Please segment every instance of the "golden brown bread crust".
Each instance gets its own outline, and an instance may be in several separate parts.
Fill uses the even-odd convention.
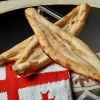
[[[34,35],[34,37],[30,39],[30,38],[24,41],[23,40],[24,44],[23,46],[23,43],[20,43],[20,45],[18,45],[6,52],[2,54],[2,57],[6,59],[1,59],[6,62],[2,62],[5,63],[17,60],[15,64],[12,69],[18,74],[25,74],[29,73],[28,74],[32,73],[33,70],[33,72],[38,69],[39,69],[44,66],[52,62],[52,60],[46,55],[43,52],[39,45],[36,37]],[[60,27],[64,30],[70,34],[75,35],[79,34],[80,31],[83,27],[84,26],[87,15],[90,9],[90,6],[89,5],[80,5],[78,6],[68,14],[64,17],[55,23],[56,25]],[[76,29],[75,26],[78,26]],[[73,21],[74,23],[71,22]],[[34,44],[35,41],[35,46]],[[82,7],[84,6],[84,8]],[[79,17],[81,18],[78,18]]]
[[[70,34],[74,35],[72,36],[77,36],[79,34],[83,27],[85,23],[85,21],[87,17],[90,10],[90,6],[87,4],[81,4],[75,8],[69,13],[60,20],[55,23],[55,24],[61,28],[62,28],[67,32]],[[63,22],[66,22],[67,20],[67,24]]]
[[[60,27],[67,31],[67,32],[75,36],[79,34],[79,33],[83,27],[85,23],[85,21],[90,10],[90,6],[88,5],[84,6],[86,7],[80,11],[82,12],[82,10],[84,10],[83,13],[86,9],[86,12],[83,17],[81,16],[83,15],[78,14],[80,10],[80,5],[75,8],[68,14],[61,19],[56,22],[55,24]],[[18,60],[26,47],[30,42],[32,38],[32,36],[22,42],[18,44],[12,48],[10,50],[6,51],[0,55],[0,65],[10,62],[12,62]],[[73,29],[70,29],[71,26],[71,28],[76,26],[75,23],[73,24],[71,24],[72,18],[74,18],[73,21],[77,23],[76,24],[78,24],[79,27],[77,28],[78,29],[74,28],[75,32],[74,33]],[[76,20],[75,18],[80,15],[81,19],[76,22],[77,18]],[[70,23],[70,27],[68,29],[68,27]],[[72,30],[71,33],[68,31],[71,30]],[[77,15],[74,14],[75,12],[76,14]],[[82,22],[82,23],[79,22],[83,21]]]
[[[33,53],[28,57],[27,55],[26,58],[25,58],[24,54],[25,56],[25,53],[22,54],[22,56],[15,64],[12,68],[17,74],[24,74],[24,75],[28,73],[29,74],[34,73],[36,70],[41,68],[42,67],[43,67],[52,62],[52,60],[46,55],[45,54],[41,49],[41,48],[36,49],[36,47],[32,45],[30,46],[33,48],[35,48],[30,51],[34,50],[33,51]],[[64,29],[63,30],[69,31],[67,32],[72,31],[69,34],[75,35],[79,33],[79,32],[82,28],[85,22],[87,14],[88,14],[89,10],[89,6],[85,4],[81,4],[83,5],[80,5],[74,9],[75,12],[72,11],[68,14],[69,15],[63,18],[59,21],[55,23],[58,26],[60,26]],[[75,27],[77,23],[78,26],[76,30],[76,27],[75,29],[73,28],[68,28],[68,30],[66,30],[69,24],[70,26],[71,27]],[[28,59],[26,61],[22,62],[23,57],[25,59]],[[73,25],[72,21],[76,21],[75,22]],[[74,16],[74,13],[78,13],[76,14]],[[80,18],[78,18],[76,17],[80,16]],[[38,45],[40,44],[37,44],[37,47],[39,47]],[[28,47],[25,50],[26,52]],[[26,13],[26,17],[28,17],[27,15]],[[39,16],[36,17],[39,18]],[[30,55],[30,52],[29,53]],[[34,57],[31,57],[32,56]]]
[[[31,44],[31,48],[34,48],[31,50],[29,50],[34,52],[28,57],[28,55],[30,54],[30,52],[27,52],[29,53],[29,54],[28,53],[26,57],[26,59],[24,55],[26,55],[24,52],[23,53],[21,57],[15,64],[12,68],[17,74],[24,74],[24,75],[28,73],[28,75],[34,73],[36,70],[41,68],[42,67],[46,66],[46,65],[51,63],[53,61],[44,53],[43,52],[40,47],[38,43],[36,46],[32,45]],[[90,7],[87,5],[81,4],[83,5],[80,5],[74,9],[74,12],[72,11],[65,17],[55,23],[58,26],[62,27],[64,31],[65,30],[68,31],[68,32],[70,31],[69,35],[70,34],[75,35],[79,34],[79,32],[82,28],[85,22],[87,14],[88,14],[89,10]],[[69,28],[68,27],[69,24],[70,26],[71,27],[76,27],[74,26],[78,25],[77,29],[75,28]],[[27,51],[27,48],[29,48],[28,46],[24,51]],[[27,60],[23,62],[23,58]],[[76,21],[75,22],[73,25],[72,21]],[[74,16],[74,13],[78,13],[76,14]],[[80,18],[76,18],[79,16],[80,16]],[[26,13],[26,17],[28,17],[27,15]],[[38,48],[38,49],[35,48],[39,47]],[[68,30],[66,29],[68,28],[68,29]],[[34,43],[34,40],[33,41]]]
[[[100,82],[100,60],[98,58],[91,50],[87,45],[77,38],[69,34],[68,34],[60,28],[48,21],[40,15],[39,15],[35,9],[30,8],[26,10],[27,17],[30,24],[36,35],[41,46],[41,47],[48,56],[57,63],[64,67],[69,69],[70,70],[80,74],[84,75],[93,79],[99,80]],[[41,18],[41,23],[40,21]]]
[[[19,57],[20,59],[21,54],[26,47],[30,42],[32,40],[33,36],[30,37],[20,43],[16,45],[12,48],[6,51],[0,55],[0,65],[5,64],[11,62],[15,62]]]

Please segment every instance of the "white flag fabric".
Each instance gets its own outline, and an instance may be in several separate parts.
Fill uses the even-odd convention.
[[[72,96],[71,91],[69,78],[70,78],[68,70],[67,70],[56,64],[54,64],[50,65],[43,70],[41,72],[34,76],[28,77],[21,77],[16,75],[10,68],[12,65],[13,64],[8,64],[5,66],[1,66],[0,69],[0,100],[72,100]]]

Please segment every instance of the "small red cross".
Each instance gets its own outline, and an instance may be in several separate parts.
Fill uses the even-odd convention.
[[[45,92],[47,93],[42,93],[41,91],[42,99],[43,100],[54,100],[56,98],[54,97],[49,99],[48,96],[49,91]]]
[[[18,89],[24,88],[30,86],[38,85],[40,84],[44,84],[50,82],[55,82],[63,80],[67,80],[69,78],[68,73],[68,71],[62,71],[54,72],[42,73],[34,76],[28,77],[27,78],[23,77],[17,78],[17,75],[9,68],[13,65],[12,64],[8,64],[6,67],[6,79],[4,80],[0,80],[0,92],[7,92],[7,96],[8,100],[19,100],[18,91]],[[52,76],[54,77],[51,77]]]

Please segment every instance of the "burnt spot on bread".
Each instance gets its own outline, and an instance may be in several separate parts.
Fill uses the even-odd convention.
[[[82,23],[84,23],[83,19],[81,22]]]
[[[27,60],[27,57],[23,57],[21,61],[21,62],[25,62],[23,61]]]
[[[72,21],[71,24],[74,24],[75,22],[76,21]]]

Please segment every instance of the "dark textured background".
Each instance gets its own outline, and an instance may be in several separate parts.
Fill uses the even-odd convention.
[[[24,14],[24,9],[19,10],[13,11],[3,14],[0,15],[0,53],[1,53],[6,50],[12,47],[16,44],[20,42],[33,34],[32,30],[27,21]],[[100,17],[99,19],[100,13],[100,9],[96,8],[91,8],[91,10],[89,14],[88,18],[86,22],[86,24],[79,36],[80,40],[81,39],[90,46],[91,49],[95,52],[99,52],[100,50]],[[70,11],[73,7],[76,7],[74,6],[67,6],[63,5],[65,6],[48,6],[53,10],[54,10],[63,15],[64,15]],[[57,20],[51,18],[51,17],[46,15],[47,18],[48,16],[48,20],[52,20],[50,21],[54,22]]]

